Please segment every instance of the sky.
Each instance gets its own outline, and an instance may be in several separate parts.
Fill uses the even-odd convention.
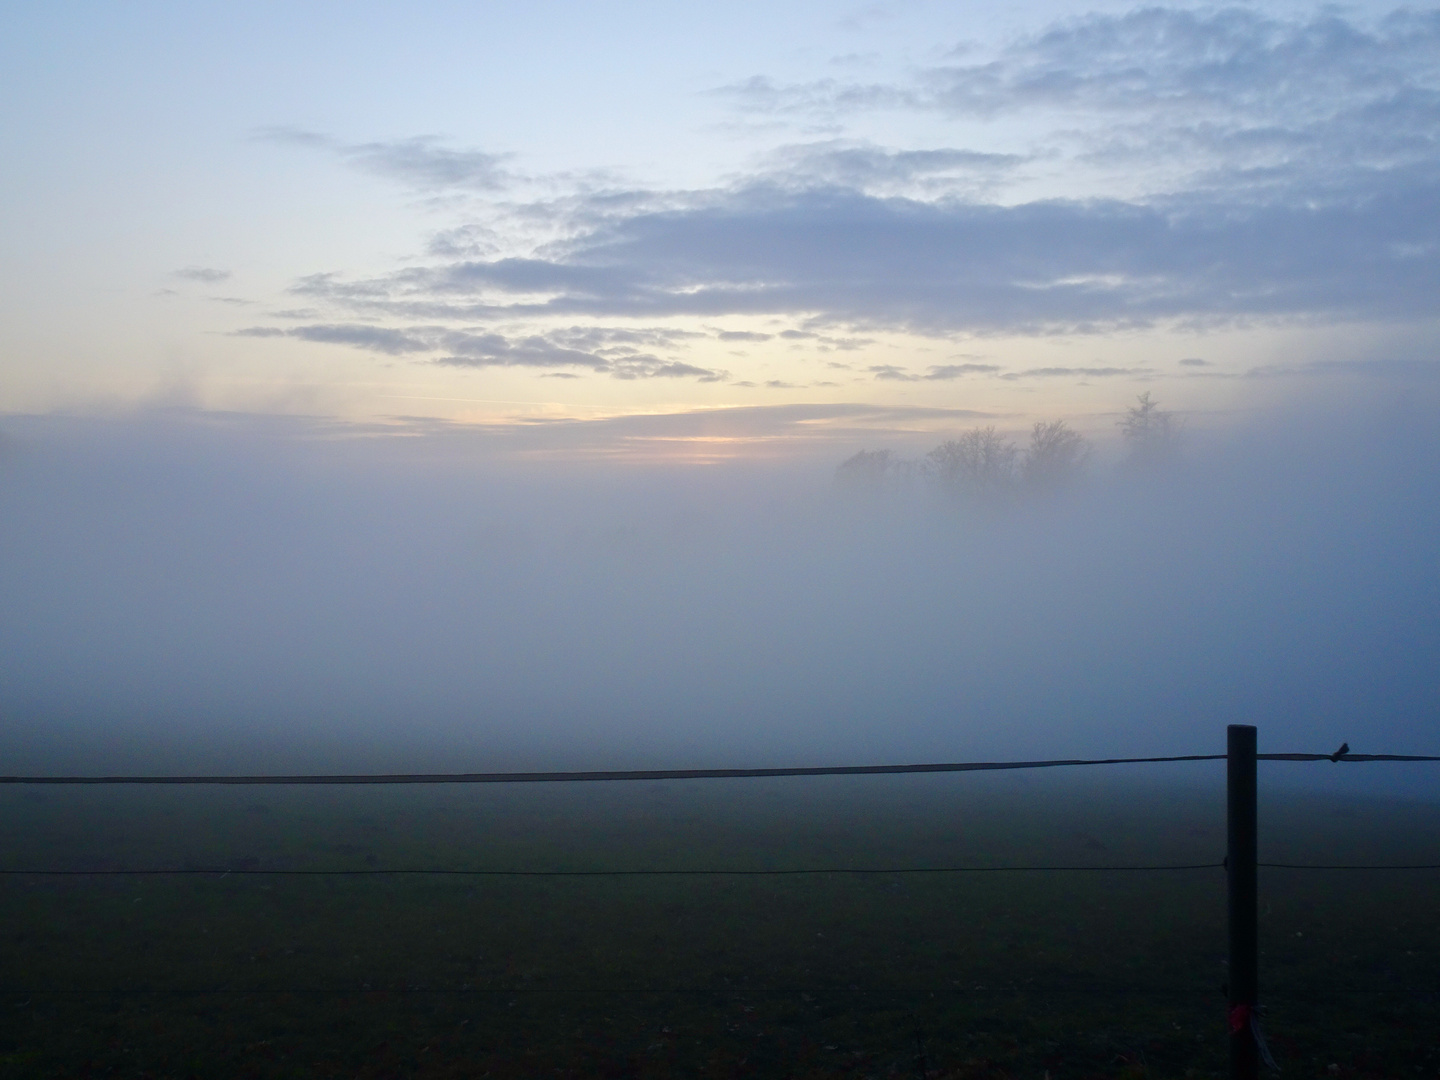
[[[10,4],[0,55],[7,165],[0,177],[0,412],[91,412],[158,404],[406,424],[415,418],[491,425],[775,408],[771,438],[737,430],[721,455],[764,451],[793,430],[794,406],[882,406],[886,417],[860,426],[919,439],[956,430],[978,412],[1013,430],[1052,416],[1105,433],[1124,403],[1144,391],[1199,418],[1291,398],[1298,388],[1433,361],[1436,336],[1440,10],[1370,5],[1171,6],[895,3],[541,4]],[[856,424],[829,414],[808,421],[854,441]]]
[[[8,4],[0,52],[0,753],[41,767],[507,767],[828,763],[934,757],[1205,752],[1232,722],[1262,723],[1262,749],[1435,753],[1440,455],[1440,9],[1373,4],[812,3]],[[935,484],[926,451],[986,426],[1022,451],[1033,423],[1061,419],[1086,440],[1069,490],[986,505]],[[1142,463],[1117,424],[1145,393],[1173,419],[1173,454]],[[893,453],[870,485],[838,482],[850,454]]]

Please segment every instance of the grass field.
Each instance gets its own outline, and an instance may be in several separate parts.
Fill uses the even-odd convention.
[[[1224,871],[844,874],[791,877],[269,877],[222,870],[429,867],[529,870],[887,867],[1217,863],[1224,853],[1223,799],[1218,768],[1211,787],[1143,785],[1130,776],[964,776],[429,789],[8,789],[0,792],[0,847],[6,868],[190,867],[217,870],[200,876],[0,877],[0,1075],[7,1077],[733,1077],[1206,1077],[1224,1073]],[[1267,871],[1261,875],[1262,991],[1270,1040],[1286,1077],[1440,1076],[1440,872]],[[1263,861],[1440,862],[1440,805],[1267,792],[1261,801]]]

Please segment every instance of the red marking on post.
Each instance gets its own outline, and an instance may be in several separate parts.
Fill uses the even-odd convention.
[[[1237,1004],[1229,1010],[1229,1028],[1232,1035],[1238,1034],[1248,1029],[1250,1025],[1252,1006],[1247,1004]]]

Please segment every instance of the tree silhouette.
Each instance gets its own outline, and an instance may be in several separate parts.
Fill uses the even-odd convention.
[[[836,476],[838,481],[850,487],[869,489],[879,488],[884,482],[894,463],[890,449],[861,450],[837,466]]]
[[[1077,480],[1089,455],[1089,447],[1083,436],[1068,427],[1062,419],[1050,423],[1036,422],[1032,429],[1030,445],[1021,464],[1021,477],[1027,490],[1041,493],[1058,491]]]
[[[991,427],[973,430],[930,451],[927,460],[934,476],[948,491],[986,499],[999,499],[1010,493],[1015,485],[1018,448]]]
[[[1129,459],[1138,464],[1153,464],[1173,457],[1178,449],[1179,425],[1172,412],[1161,410],[1148,391],[1137,397],[1137,404],[1128,408],[1125,415],[1118,423],[1129,447]]]

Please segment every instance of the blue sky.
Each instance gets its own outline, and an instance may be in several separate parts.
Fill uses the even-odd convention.
[[[1107,432],[1119,407],[1144,390],[1199,418],[1342,386],[1347,381],[1429,378],[1440,292],[1440,10],[1384,6],[1174,5],[783,4],[334,4],[13,6],[0,49],[8,165],[0,179],[0,411],[23,414],[168,404],[406,424],[416,419],[488,424],[745,410],[732,450],[743,453],[758,414],[774,417],[773,433],[873,410],[888,435],[924,440],[984,417],[1017,431],[1040,415]]]

